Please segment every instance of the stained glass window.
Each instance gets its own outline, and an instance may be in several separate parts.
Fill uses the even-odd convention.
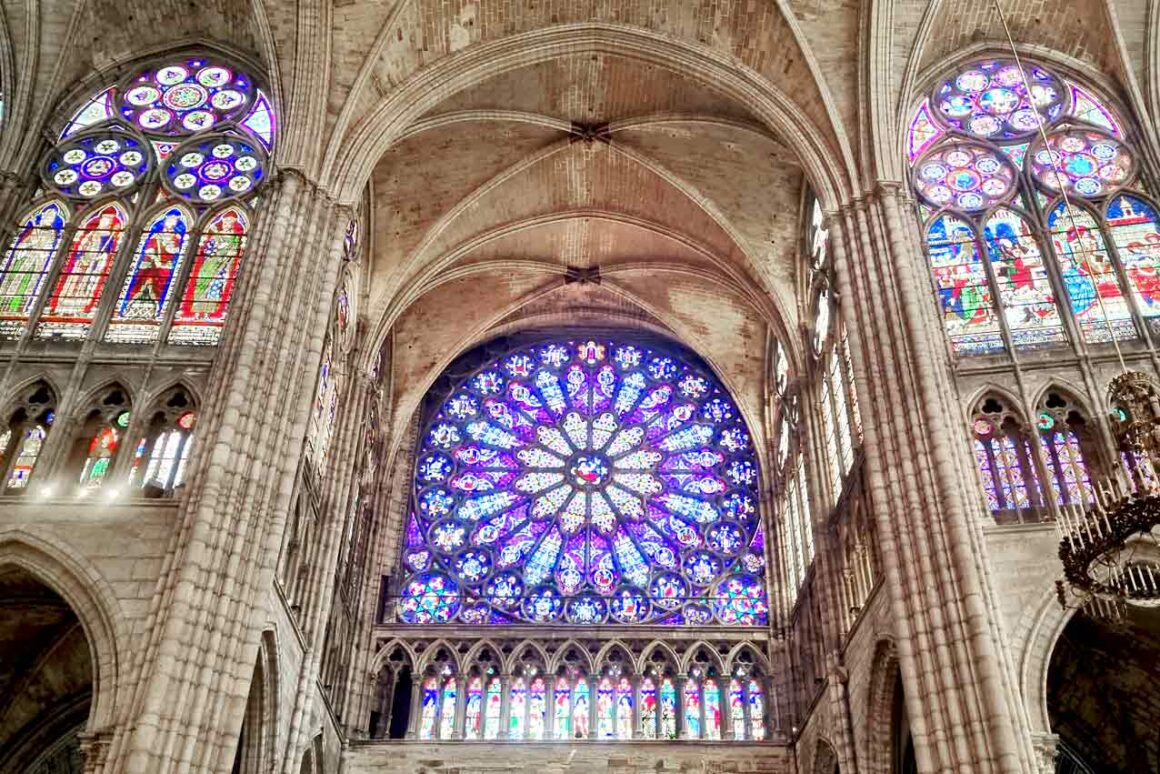
[[[568,679],[562,675],[556,681],[554,693],[554,735],[557,740],[571,740],[571,691]]]
[[[64,226],[68,218],[68,211],[62,202],[52,201],[38,207],[21,218],[19,228],[12,240],[0,269],[0,334],[11,339],[22,333],[39,295],[53,257],[61,240]]]
[[[429,740],[436,738],[439,702],[439,683],[437,678],[433,676],[425,679],[422,688],[422,698],[421,719],[419,733],[420,739]]]
[[[757,505],[758,471],[750,438],[739,411],[712,374],[677,352],[622,341],[577,339],[523,346],[478,368],[454,386],[427,423],[414,472],[413,508],[407,528],[402,559],[407,577],[399,612],[406,623],[503,623],[512,622],[709,624],[758,625],[768,621]]]
[[[227,312],[247,238],[247,216],[243,210],[232,205],[215,216],[205,228],[192,263],[182,296],[178,304],[169,338],[171,343],[192,344],[216,344],[224,327]]]
[[[580,739],[589,738],[590,720],[590,693],[587,679],[580,678],[575,685],[572,712],[574,737]]]
[[[541,740],[545,738],[546,718],[547,707],[546,702],[546,683],[542,677],[536,677],[531,681],[529,693],[529,709],[528,738],[534,740]]]
[[[115,308],[105,337],[107,341],[145,343],[157,340],[173,281],[181,268],[191,216],[184,208],[175,206],[166,208],[152,219],[141,238]]]
[[[700,739],[702,735],[701,708],[701,693],[700,686],[697,680],[693,678],[689,678],[686,683],[684,692],[685,730],[689,739]]]
[[[36,336],[44,338],[55,337],[70,339],[81,339],[87,336],[104,286],[121,241],[127,216],[121,205],[113,203],[99,207],[81,223],[66,254],[54,287],[41,314]]]
[[[490,740],[498,738],[501,722],[502,696],[502,684],[499,676],[493,676],[488,681],[486,714],[484,724],[484,738]]]
[[[606,739],[616,738],[616,712],[614,700],[614,692],[612,680],[606,677],[600,680],[597,693],[597,714],[599,734],[599,738]]]
[[[677,734],[676,729],[677,707],[677,694],[672,678],[666,677],[661,681],[660,696],[660,733],[662,739],[675,739]]]
[[[70,208],[58,199],[42,204],[21,218],[0,270],[0,337],[19,337],[36,314],[36,337],[80,340],[96,334],[111,342],[141,344],[163,339],[173,344],[215,344],[221,335],[251,216],[242,208],[269,174],[269,155],[275,139],[275,118],[270,101],[248,74],[227,63],[198,56],[188,56],[159,63],[99,92],[77,108],[38,170],[44,188],[81,208],[100,200],[96,210],[85,213],[69,244],[61,243]],[[107,318],[107,329],[94,331],[93,325]],[[44,280],[55,276],[50,288]]]
[[[171,493],[184,482],[185,472],[192,449],[192,437],[197,417],[196,412],[187,408],[187,402],[174,406],[167,406],[157,413],[149,433],[139,441],[130,478],[131,485],[161,494]]]
[[[642,736],[646,739],[657,739],[657,724],[658,716],[657,693],[656,686],[652,678],[646,677],[641,680],[640,693],[640,712]]]
[[[758,741],[765,740],[765,708],[764,695],[760,681],[750,679],[748,686],[749,713],[751,736],[753,740]]]
[[[1087,506],[1095,499],[1095,492],[1090,476],[1083,446],[1087,445],[1088,432],[1079,410],[1060,394],[1053,392],[1045,398],[1035,422],[1040,435],[1053,494],[1057,504]]]
[[[745,707],[742,682],[733,678],[729,683],[729,705],[730,723],[734,738],[740,740],[746,739]]]
[[[703,689],[703,696],[705,720],[705,739],[719,740],[721,736],[721,699],[717,681],[713,678],[705,678]]]
[[[983,399],[973,421],[974,449],[977,467],[988,507],[994,517],[1001,522],[1020,521],[1037,512],[1042,505],[1042,497],[1031,439],[1023,432],[1018,418],[996,398]]]
[[[26,426],[22,431],[21,438],[13,463],[10,469],[6,486],[8,490],[21,490],[27,487],[47,436],[47,430],[45,426],[38,423]]]
[[[628,678],[622,676],[618,681],[616,687],[616,734],[618,739],[628,740],[633,738],[633,688]]]
[[[482,738],[483,702],[483,680],[478,676],[472,676],[467,683],[466,694],[464,740],[477,740]]]
[[[456,702],[457,696],[457,679],[453,676],[444,678],[441,702],[439,734],[441,739],[451,739],[453,735]]]
[[[511,683],[509,706],[510,715],[509,730],[509,738],[515,740],[525,739],[527,728],[525,714],[527,710],[528,696],[527,686],[523,677],[515,677]]]
[[[103,483],[116,454],[120,434],[116,428],[106,426],[102,428],[91,438],[86,459],[80,477],[81,487],[90,488],[98,487]],[[124,412],[127,424],[128,412]]]
[[[961,356],[996,353],[1010,344],[1018,350],[1067,344],[1065,313],[1073,317],[1085,342],[1097,344],[1138,338],[1138,320],[1160,316],[1154,307],[1156,259],[1150,238],[1159,239],[1155,206],[1139,194],[1123,192],[1136,183],[1138,161],[1115,110],[1093,93],[1043,65],[990,58],[965,65],[941,82],[919,106],[911,123],[907,149],[926,231],[928,252],[952,351]],[[1121,271],[1128,280],[1130,295],[1121,286]],[[1081,202],[1101,207],[1099,216]]]

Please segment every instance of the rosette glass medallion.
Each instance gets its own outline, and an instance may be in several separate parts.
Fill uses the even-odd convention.
[[[768,622],[763,532],[758,515],[758,471],[752,441],[737,408],[713,375],[677,353],[617,340],[557,340],[523,347],[480,367],[453,388],[425,429],[415,467],[411,510],[404,540],[400,619],[408,623],[722,624],[755,626]]]
[[[264,155],[256,144],[235,136],[217,135],[185,143],[170,155],[164,176],[166,187],[177,196],[195,203],[212,203],[245,195],[260,183],[265,173]]]
[[[164,66],[141,74],[128,84],[118,97],[120,115],[148,133],[180,137],[211,129],[221,123],[241,116],[254,99],[254,88],[248,76],[223,65],[199,58],[194,58]]]
[[[940,118],[950,127],[976,137],[1001,141],[1024,139],[1033,135],[1043,121],[1049,122],[1059,117],[1068,105],[1066,87],[1050,72],[1034,65],[1028,66],[1026,81],[1015,61],[990,60],[975,63],[943,82],[934,92],[932,104]]]
[[[1135,163],[1131,154],[1121,142],[1106,134],[1090,130],[1077,129],[1058,131],[1048,135],[1046,147],[1040,142],[1035,144],[1030,155],[1032,175],[1043,188],[1054,193],[1062,192],[1087,198],[1098,197],[1117,190],[1129,181],[1133,174]]]
[[[58,191],[71,198],[87,200],[109,193],[127,193],[136,188],[150,169],[151,152],[143,142],[128,134],[117,132],[99,132],[65,142],[55,147],[44,164],[43,175],[46,183]]]
[[[926,156],[916,165],[914,183],[921,197],[935,207],[951,207],[967,212],[977,212],[1009,199],[1016,189],[1016,169],[1006,156],[981,144],[966,142],[943,146]]]

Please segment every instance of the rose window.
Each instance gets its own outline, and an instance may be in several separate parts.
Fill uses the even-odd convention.
[[[608,341],[562,341],[524,347],[477,370],[454,388],[427,425],[416,463],[412,507],[403,547],[404,583],[399,613],[405,623],[506,623],[510,622],[764,624],[768,612],[764,583],[764,542],[757,511],[758,475],[751,439],[736,407],[711,374],[678,355],[631,344]]]

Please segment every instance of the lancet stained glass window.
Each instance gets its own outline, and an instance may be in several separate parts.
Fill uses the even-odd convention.
[[[542,622],[760,625],[767,621],[762,528],[758,516],[758,472],[752,441],[735,404],[711,373],[674,349],[614,339],[577,338],[522,346],[489,362],[455,383],[424,428],[414,473],[413,497],[402,556],[405,577],[399,607],[400,620],[414,624]]]
[[[958,357],[1063,345],[1068,341],[1066,317],[1072,317],[1082,341],[1097,344],[1137,338],[1144,323],[1160,331],[1160,304],[1156,304],[1160,233],[1156,205],[1141,191],[1138,157],[1114,108],[1091,92],[1041,64],[998,58],[969,62],[938,83],[915,111],[906,145],[932,272],[951,348]]]
[[[33,206],[19,218],[0,269],[0,337],[19,338],[32,320],[38,338],[79,339],[102,335],[109,342],[146,344],[163,339],[176,344],[214,345],[219,339],[243,250],[250,216],[244,206],[268,175],[268,155],[274,143],[275,123],[270,102],[248,73],[212,58],[200,55],[172,58],[139,70],[80,104],[37,170],[42,184]]]

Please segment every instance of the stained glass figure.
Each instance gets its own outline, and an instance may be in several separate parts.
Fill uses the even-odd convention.
[[[457,695],[457,677],[449,676],[444,679],[440,710],[440,716],[439,735],[441,739],[453,739],[453,734]]]
[[[117,100],[119,112],[125,119],[148,133],[179,137],[205,131],[221,123],[243,115],[254,99],[254,88],[248,76],[223,65],[200,58],[191,58],[141,73],[128,84]]]
[[[1033,65],[1025,67],[1026,81],[1017,63],[1011,60],[998,59],[973,63],[939,85],[935,90],[931,101],[943,122],[957,130],[976,137],[994,140],[1013,140],[1027,138],[1035,133],[1043,120],[1052,121],[1063,113],[1067,106],[1067,92],[1062,82],[1047,70]]]
[[[748,684],[748,692],[749,712],[751,736],[754,741],[761,741],[765,739],[765,706],[763,690],[759,681],[751,679]]]
[[[509,739],[520,740],[525,738],[527,726],[525,717],[528,701],[528,692],[526,683],[522,677],[514,677],[510,690],[509,710],[510,714],[509,729]]]
[[[1052,193],[1066,192],[1070,196],[1092,198],[1114,192],[1132,178],[1135,167],[1135,159],[1123,144],[1111,136],[1091,130],[1057,130],[1046,137],[1046,146],[1040,141],[1033,144],[1031,154],[1031,174],[1044,189]]]
[[[973,422],[974,446],[977,467],[989,509],[1000,521],[1010,521],[1010,515],[1042,506],[1042,498],[1032,450],[1031,439],[1022,431],[1016,418],[1003,412],[1001,404],[992,398],[983,402],[983,413],[977,414]]]
[[[226,135],[212,135],[191,140],[173,151],[165,168],[163,178],[166,188],[178,197],[194,203],[209,204],[245,195],[261,183],[265,174],[265,155],[256,145],[237,137]]]
[[[688,739],[700,739],[702,735],[701,708],[701,693],[698,681],[690,677],[686,683],[684,693],[684,708],[685,732]]]
[[[737,740],[743,740],[747,739],[745,716],[745,707],[742,684],[737,678],[729,681],[729,711],[733,738]]]
[[[981,144],[963,142],[949,145],[941,145],[918,162],[915,168],[914,185],[920,196],[935,208],[952,207],[968,213],[977,212],[1008,200],[1016,190],[1016,168],[1005,155]]]
[[[1123,195],[1114,198],[1108,203],[1106,216],[1112,242],[1115,247],[1140,312],[1146,318],[1160,317],[1160,218],[1155,207],[1139,196]]]
[[[166,208],[152,219],[141,238],[125,280],[105,336],[106,341],[137,343],[147,343],[157,340],[174,279],[178,274],[182,265],[190,219],[188,212],[182,207],[175,206]]]
[[[22,437],[11,468],[9,472],[6,488],[10,490],[22,490],[27,488],[47,436],[47,428],[37,422],[24,428]]]
[[[1090,212],[1074,203],[1069,209],[1062,202],[1052,210],[1048,220],[1048,225],[1072,311],[1086,342],[1093,343],[1109,342],[1113,331],[1117,340],[1133,339],[1137,336],[1130,309],[1122,292],[1116,272],[1106,248],[1101,230]]]
[[[606,739],[612,739],[616,737],[616,714],[613,685],[609,677],[600,679],[597,696],[597,716],[599,727],[599,738]]]
[[[819,353],[827,339],[829,333],[832,311],[829,290],[823,287],[818,293],[815,303],[815,315],[813,323],[813,347],[815,353]]]
[[[554,704],[553,731],[556,740],[568,740],[572,738],[571,731],[571,691],[568,678],[561,676],[556,679],[553,700]]]
[[[761,527],[757,514],[757,470],[752,443],[739,412],[714,377],[677,355],[620,341],[566,340],[523,347],[487,364],[456,385],[426,427],[414,474],[414,503],[403,560],[408,577],[437,577],[449,593],[479,598],[492,609],[491,622],[646,623],[715,622],[758,626],[769,620],[763,582],[734,543],[748,547]],[[717,601],[708,606],[693,597]]]
[[[239,207],[229,207],[214,217],[205,228],[179,303],[176,310],[169,339],[170,343],[211,345],[217,343],[225,323],[229,304],[247,238],[248,218]]]
[[[482,738],[483,705],[483,680],[478,676],[473,675],[468,681],[466,688],[466,692],[464,740],[478,740]]]
[[[581,739],[589,739],[590,723],[590,692],[587,680],[582,677],[577,680],[574,692],[572,711],[574,738]]]
[[[0,276],[0,335],[9,338],[17,337],[22,333],[38,297],[52,260],[60,243],[64,226],[68,218],[68,212],[63,202],[51,201],[40,206],[24,216],[5,256]]]
[[[493,676],[488,681],[486,701],[486,712],[484,724],[484,738],[490,740],[498,738],[501,725],[502,693],[502,685],[499,676]]]
[[[1067,340],[1038,242],[1026,218],[1011,208],[998,208],[984,223],[983,235],[1008,328],[1013,344],[1018,348],[1028,348],[1061,343]]]
[[[546,690],[545,680],[541,677],[535,677],[531,682],[529,691],[528,730],[528,739],[535,740],[544,740],[545,734],[547,713]]]
[[[151,167],[151,154],[145,142],[130,134],[106,130],[88,134],[57,145],[46,160],[41,173],[45,183],[67,197],[90,201],[101,194],[128,194],[137,188]]]
[[[721,737],[721,699],[717,681],[713,678],[706,678],[703,683],[703,697],[705,721],[704,738],[718,741]]]
[[[942,305],[945,328],[955,354],[984,354],[1001,351],[1004,346],[983,264],[980,257],[973,229],[963,220],[947,214],[935,219],[928,229],[927,242],[934,282]]]
[[[640,691],[640,718],[642,739],[657,739],[658,706],[656,685],[652,678],[646,677],[641,680]]]
[[[90,440],[87,456],[80,477],[80,483],[83,488],[95,488],[101,486],[115,457],[118,445],[119,433],[117,428],[107,426],[100,429]],[[127,424],[128,412],[124,412]]]
[[[421,716],[419,730],[419,738],[425,740],[431,740],[436,738],[439,701],[439,687],[437,678],[432,676],[425,679],[423,685]]]
[[[87,217],[78,229],[66,254],[54,287],[41,314],[36,334],[40,338],[82,339],[87,336],[112,264],[116,256],[126,222],[126,212],[119,203],[112,203],[103,206]]]
[[[633,736],[633,706],[633,689],[628,677],[621,677],[616,683],[616,737],[621,740],[631,740]]]
[[[661,680],[660,695],[660,737],[664,739],[675,739],[677,735],[676,722],[678,709],[676,689],[671,678],[666,677]]]

